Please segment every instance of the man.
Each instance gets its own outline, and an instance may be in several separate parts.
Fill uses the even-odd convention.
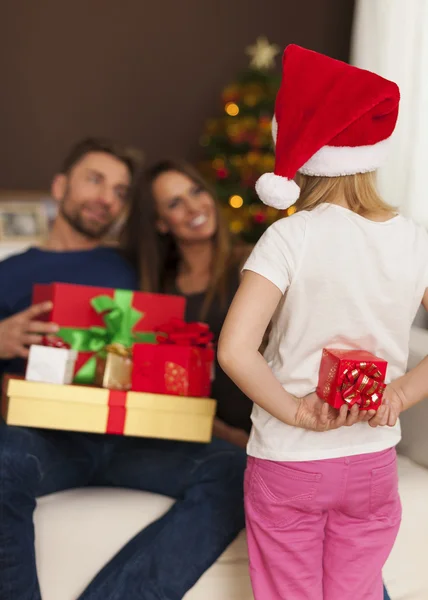
[[[123,548],[97,576],[81,596],[79,600],[179,600],[201,575],[220,555],[244,526],[242,486],[245,457],[242,451],[218,439],[207,445],[113,436],[9,427],[0,422],[0,600],[41,600],[35,565],[33,515],[37,497],[70,488],[93,485],[119,486],[145,490],[173,497],[177,501],[168,513],[141,532]],[[85,140],[73,148],[52,185],[52,194],[59,204],[59,214],[44,248],[30,250],[0,263],[0,372],[22,372],[29,345],[40,342],[42,335],[56,332],[55,324],[42,322],[37,319],[50,308],[49,302],[29,308],[33,283],[63,282],[133,289],[138,288],[134,269],[112,248],[101,247],[104,236],[126,213],[138,168],[131,153],[113,144],[100,140]]]

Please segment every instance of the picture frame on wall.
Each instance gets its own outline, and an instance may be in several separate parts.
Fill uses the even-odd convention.
[[[15,243],[32,244],[41,244],[47,235],[49,226],[49,216],[46,208],[46,204],[41,201],[21,202],[16,202],[0,201],[0,243],[15,244]]]

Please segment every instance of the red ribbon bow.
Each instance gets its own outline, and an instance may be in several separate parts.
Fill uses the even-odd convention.
[[[49,336],[47,335],[42,338],[42,345],[44,346],[57,348],[70,349],[71,347],[68,343],[64,342],[60,337],[54,336]]]
[[[158,328],[157,343],[167,343],[182,346],[191,346],[208,347],[212,342],[214,337],[207,324],[198,322],[188,323],[185,322],[180,319],[173,319],[166,324]]]
[[[381,401],[383,392],[386,386],[382,380],[381,373],[374,363],[368,363],[362,362],[355,365],[353,369],[345,369],[339,382],[343,400],[350,406],[358,403],[362,409],[367,410],[378,405]]]

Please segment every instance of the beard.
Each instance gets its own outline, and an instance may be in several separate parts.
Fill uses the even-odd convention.
[[[69,190],[67,190],[59,207],[59,213],[70,226],[77,232],[87,238],[94,240],[100,240],[106,236],[113,227],[115,220],[111,216],[108,209],[103,204],[102,209],[106,214],[106,219],[104,223],[89,218],[84,216],[84,209],[93,205],[94,203],[90,202],[74,205],[70,195]]]

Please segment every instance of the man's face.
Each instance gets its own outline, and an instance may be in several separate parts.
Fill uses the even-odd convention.
[[[54,197],[60,202],[59,211],[62,216],[75,230],[88,238],[97,239],[104,237],[119,218],[126,207],[131,183],[131,175],[126,165],[114,156],[101,152],[93,152],[84,156],[79,162],[75,164],[67,175],[60,175],[55,178],[52,189]]]

